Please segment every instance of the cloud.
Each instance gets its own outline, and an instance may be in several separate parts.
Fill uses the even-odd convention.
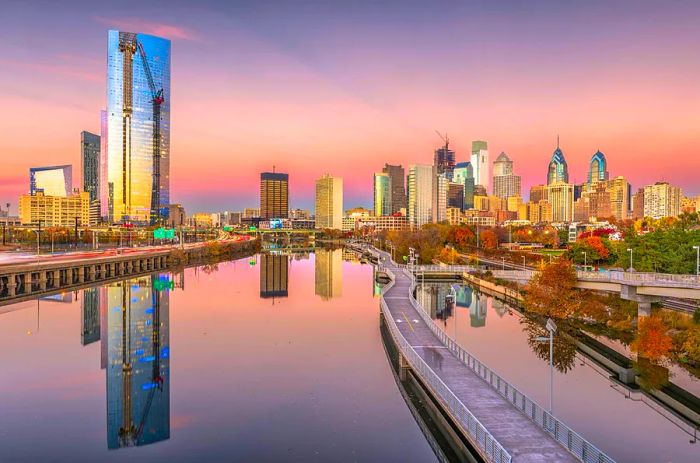
[[[201,40],[195,32],[187,28],[170,24],[161,23],[145,20],[138,18],[110,18],[98,16],[94,20],[109,27],[113,27],[120,30],[150,34],[170,39],[174,39],[194,41]]]

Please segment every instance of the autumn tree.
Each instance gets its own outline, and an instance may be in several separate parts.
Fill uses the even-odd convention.
[[[654,362],[657,362],[668,356],[673,344],[672,338],[668,333],[668,329],[663,320],[658,316],[640,317],[637,334],[631,345],[632,350],[640,356],[648,359]]]
[[[480,238],[480,242],[482,247],[492,250],[498,248],[498,239],[496,233],[492,230],[488,229],[480,232],[479,236]]]

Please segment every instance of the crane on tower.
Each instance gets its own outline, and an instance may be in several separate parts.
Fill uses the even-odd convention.
[[[161,106],[165,101],[163,88],[157,88],[155,84],[148,60],[142,43],[137,38],[136,43],[138,52],[142,60],[150,91],[152,100],[153,132],[152,146],[153,148],[153,155],[152,160],[153,164],[150,221],[152,225],[158,223],[161,216],[160,205],[160,178],[161,174],[160,170],[161,158]]]
[[[449,146],[449,139],[447,133],[444,135],[438,131],[436,129],[435,131],[442,140],[444,141],[445,145],[445,150],[448,150]]]

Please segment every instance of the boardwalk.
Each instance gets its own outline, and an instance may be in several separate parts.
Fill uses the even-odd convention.
[[[413,348],[442,381],[490,433],[493,437],[510,455],[514,463],[539,462],[574,462],[579,461],[549,434],[514,406],[449,350],[445,345],[431,330],[410,302],[409,293],[412,280],[388,258],[383,265],[395,275],[394,285],[383,295],[386,306],[400,333]]]

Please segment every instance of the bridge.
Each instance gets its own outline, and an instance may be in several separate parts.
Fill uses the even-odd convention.
[[[441,406],[462,434],[485,461],[498,463],[563,462],[612,463],[612,459],[483,364],[462,348],[436,325],[419,305],[413,294],[416,284],[414,274],[391,260],[389,254],[363,249],[380,263],[391,281],[383,290],[380,303],[383,319],[398,349],[402,368],[412,370]]]

